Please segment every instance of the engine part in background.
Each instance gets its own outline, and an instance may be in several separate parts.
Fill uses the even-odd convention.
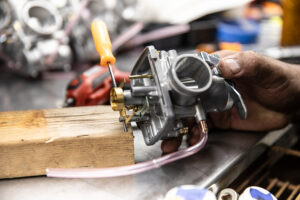
[[[60,37],[59,42],[57,47],[53,53],[48,57],[46,61],[46,65],[52,65],[53,62],[56,58],[58,51],[58,49],[63,42],[66,37],[69,37],[71,31],[77,23],[80,17],[83,10],[84,10],[88,3],[88,0],[83,0],[79,6],[78,10],[71,16],[69,20],[66,24],[64,29],[62,37]]]
[[[6,28],[1,30],[1,53],[5,55],[8,58],[7,65],[11,68],[28,76],[36,77],[43,71],[57,69],[70,70],[72,59],[72,51],[68,44],[69,41],[67,37],[57,49],[58,44],[58,40],[63,34],[63,17],[57,8],[49,2],[44,0],[20,1],[9,0],[7,3],[11,9],[13,18],[10,25]],[[54,50],[57,50],[57,57],[50,67],[46,65],[46,58],[50,56]]]
[[[110,25],[110,31],[114,33],[116,31],[115,27],[111,27],[112,26],[117,23],[115,17],[111,11],[106,9],[106,7],[113,7],[116,2],[112,0],[112,6],[107,1],[103,0],[98,1],[94,0],[90,0],[86,6],[86,7],[82,12],[81,17],[77,23],[78,25],[74,27],[71,33],[70,32],[71,41],[70,43],[72,48],[74,50],[76,61],[83,62],[91,60],[97,60],[100,58],[96,52],[93,41],[92,36],[90,32],[90,26],[92,22],[95,18],[104,18],[108,23]]]
[[[76,0],[60,0],[62,1],[53,0],[49,1],[45,0],[3,0],[0,5],[0,9],[4,11],[0,15],[0,30],[1,56],[5,61],[8,67],[27,76],[36,77],[43,71],[54,70],[69,70],[73,62],[83,63],[99,59],[94,46],[90,31],[90,25],[94,18],[100,18],[107,22],[108,28],[114,37],[118,35],[132,22],[127,22],[123,20],[122,13],[125,7],[135,2],[125,0],[121,1],[103,0],[98,1],[94,0],[88,0],[84,1]],[[87,2],[86,6],[80,6],[85,2]]]
[[[123,12],[125,12],[126,8],[132,6],[135,2],[135,0],[124,0],[120,1],[112,0],[89,0],[87,5],[85,9],[81,12],[81,17],[78,21],[76,26],[72,30],[70,37],[71,38],[70,43],[75,55],[76,61],[80,62],[84,62],[92,60],[98,60],[99,56],[96,51],[93,40],[90,30],[90,26],[92,22],[96,19],[101,19],[107,24],[108,30],[112,39],[116,38],[117,39],[119,35],[123,35],[122,32],[127,30],[128,25],[129,27],[132,23],[133,22],[126,21],[123,16]],[[127,40],[140,31],[144,26],[138,26],[131,37],[127,38]],[[120,47],[119,43],[115,49],[113,46],[113,51]],[[135,27],[130,27],[128,28],[129,30]]]
[[[7,2],[5,1],[1,1],[0,4],[0,30],[1,30],[9,25],[12,19],[12,15],[11,10]]]
[[[228,110],[235,105],[241,118],[245,119],[247,115],[247,111],[243,101],[239,93],[226,81],[220,75],[217,68],[220,58],[216,55],[210,55],[204,52],[197,54],[184,54],[178,56],[176,50],[164,51],[158,51],[152,46],[148,46],[143,52],[137,61],[131,73],[130,90],[124,90],[120,87],[111,89],[111,106],[113,110],[120,112],[120,120],[124,125],[125,131],[130,122],[136,122],[137,127],[142,131],[146,145],[152,145],[159,140],[175,137],[188,132],[186,121],[188,118],[195,117],[197,122],[206,119],[206,112],[218,112]]]
[[[24,23],[26,25],[33,31],[37,33],[37,34],[46,35],[52,34],[57,31],[62,27],[62,17],[56,7],[46,1],[28,1],[24,6],[22,10],[22,20]]]

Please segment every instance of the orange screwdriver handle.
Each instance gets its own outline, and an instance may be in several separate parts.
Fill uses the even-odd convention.
[[[112,52],[112,47],[111,42],[106,25],[103,21],[99,20],[97,20],[93,22],[91,26],[91,30],[95,45],[97,51],[100,57],[100,65],[103,66],[108,66],[108,63],[112,65],[115,63],[116,59],[113,55]]]

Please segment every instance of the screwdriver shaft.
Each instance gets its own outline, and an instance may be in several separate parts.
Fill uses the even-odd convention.
[[[113,73],[112,68],[110,63],[107,63],[111,77],[113,85],[113,87],[117,87],[116,81]]]

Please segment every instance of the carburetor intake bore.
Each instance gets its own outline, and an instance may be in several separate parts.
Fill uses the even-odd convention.
[[[211,86],[212,82],[212,72],[210,68],[206,62],[201,59],[196,55],[181,55],[176,59],[171,67],[171,79],[170,79],[173,90],[172,93],[173,100],[179,105],[191,105],[195,103],[196,98],[190,98],[195,97],[206,91]]]

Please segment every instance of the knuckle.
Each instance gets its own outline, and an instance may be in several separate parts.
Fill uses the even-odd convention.
[[[259,62],[259,58],[257,53],[253,51],[249,50],[251,51],[248,51],[240,52],[239,59],[240,63],[242,63],[242,65],[247,69],[245,69],[246,71],[250,70],[250,71],[255,69],[258,66]]]
[[[241,52],[241,57],[246,59],[249,60],[247,59],[256,60],[257,56],[257,54],[253,51],[249,50],[251,51],[247,51]]]

